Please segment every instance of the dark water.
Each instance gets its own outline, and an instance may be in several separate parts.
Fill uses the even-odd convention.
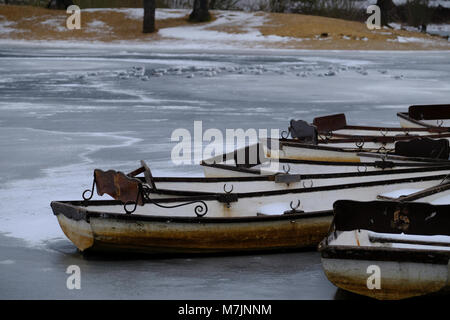
[[[318,253],[307,252],[211,257],[188,257],[148,259],[132,257],[116,259],[80,255],[62,233],[49,207],[51,200],[80,199],[82,190],[90,186],[93,168],[114,168],[126,171],[136,168],[140,159],[147,160],[156,175],[185,175],[202,174],[195,164],[176,167],[170,160],[171,149],[176,144],[169,139],[176,128],[183,128],[193,131],[193,121],[203,121],[203,129],[254,129],[286,128],[291,118],[312,120],[315,116],[345,111],[349,123],[397,125],[395,113],[406,109],[410,104],[433,103],[447,103],[450,99],[450,56],[448,52],[400,53],[341,52],[253,53],[233,52],[186,53],[142,51],[122,48],[106,49],[61,49],[53,48],[1,47],[0,56],[0,233],[0,299],[27,298],[210,299],[328,299],[353,297],[336,291],[323,274]],[[81,290],[67,290],[65,269],[70,265],[80,265],[82,275]]]

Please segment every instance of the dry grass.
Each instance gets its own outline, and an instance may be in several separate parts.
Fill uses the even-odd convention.
[[[65,11],[51,10],[36,7],[24,6],[2,6],[0,12],[0,22],[3,15],[9,21],[15,21],[15,25],[8,26],[16,31],[6,34],[0,34],[0,38],[6,38],[32,40],[98,40],[102,41],[129,40],[158,39],[157,33],[151,34],[142,34],[142,22],[128,17],[125,13],[112,11],[102,12],[83,12],[81,19],[81,30],[68,30],[66,27],[66,20],[68,16]],[[170,18],[156,21],[157,29],[187,25],[191,25],[187,16],[180,18]],[[93,28],[88,25],[95,21],[100,21],[104,23],[102,26]]]
[[[370,31],[364,23],[339,19],[330,18],[297,14],[284,14],[274,13],[270,15],[270,21],[258,29],[264,35],[274,35],[304,39],[300,42],[296,41],[291,41],[283,46],[288,47],[302,49],[308,48],[315,49],[331,49],[358,50],[398,50],[429,49],[450,49],[450,44],[439,37],[427,35],[422,33],[399,30],[384,29]],[[409,43],[399,43],[392,40],[397,40],[397,36],[418,38],[428,40],[435,40],[437,44]],[[367,41],[362,40],[366,37]],[[320,36],[325,34],[328,36]]]
[[[381,50],[450,49],[449,41],[419,33],[397,30],[379,30],[371,31],[362,23],[351,21],[329,18],[296,14],[256,13],[254,15],[266,15],[267,23],[257,29],[264,35],[274,35],[301,39],[301,41],[292,41],[269,44],[275,48],[318,49]],[[102,41],[106,42],[122,40],[147,41],[162,39],[158,34],[142,34],[142,21],[130,18],[125,13],[112,11],[102,12],[82,12],[82,30],[69,30],[65,27],[67,15],[65,11],[50,10],[42,8],[27,6],[1,5],[0,10],[0,22],[4,19],[16,23],[7,27],[15,29],[8,33],[0,33],[0,39],[47,40],[73,40]],[[187,17],[156,20],[156,25],[158,29],[173,27],[192,26]],[[212,26],[207,29],[231,33],[241,33],[246,32],[245,20],[243,23],[216,26]],[[399,43],[387,39],[395,40],[398,36],[420,38],[431,40],[430,44],[418,43]],[[99,25],[89,26],[95,21],[104,23]],[[368,41],[362,41],[365,37]]]

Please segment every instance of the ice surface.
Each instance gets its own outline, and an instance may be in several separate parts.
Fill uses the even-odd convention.
[[[83,190],[91,187],[93,169],[115,169],[127,172],[137,168],[141,159],[146,160],[155,175],[202,175],[202,170],[193,159],[190,165],[174,166],[169,158],[175,144],[169,140],[174,129],[184,128],[193,133],[193,121],[203,120],[203,131],[213,127],[221,130],[242,128],[269,129],[286,129],[291,118],[311,121],[316,115],[345,112],[349,122],[357,124],[383,124],[397,126],[396,111],[406,111],[410,104],[442,103],[450,99],[450,69],[447,52],[372,52],[266,51],[262,54],[246,51],[204,51],[198,52],[156,51],[132,47],[102,48],[84,47],[68,49],[54,47],[2,46],[0,50],[0,201],[0,231],[26,240],[33,246],[64,237],[49,206],[51,200],[78,200]],[[269,211],[290,209],[289,203]],[[330,71],[335,72],[334,76],[318,77]],[[401,82],[390,77],[403,75]]]

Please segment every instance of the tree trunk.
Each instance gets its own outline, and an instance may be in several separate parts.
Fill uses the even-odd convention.
[[[65,10],[70,6],[74,4],[72,0],[51,0],[46,7],[52,9]]]
[[[389,22],[393,21],[392,20],[396,15],[396,6],[393,2],[392,0],[377,0],[377,4],[380,8],[381,14],[381,25],[383,26],[387,26]]]
[[[211,17],[209,13],[209,0],[194,0],[193,9],[189,17],[189,20],[193,21],[202,22],[208,21],[212,18]]]
[[[143,0],[144,13],[143,28],[143,33],[151,33],[155,32],[155,0]]]

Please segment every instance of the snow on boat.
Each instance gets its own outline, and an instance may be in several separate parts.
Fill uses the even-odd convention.
[[[111,179],[94,181],[93,189],[83,192],[84,201],[53,201],[51,206],[66,236],[82,251],[117,251],[151,253],[200,253],[248,251],[303,248],[317,245],[326,234],[332,218],[331,207],[337,199],[370,200],[380,194],[413,187],[426,188],[434,186],[447,177],[447,172],[429,176],[307,188],[236,193],[230,191],[219,193],[179,192],[177,197],[153,199],[152,180],[145,183],[138,179],[119,172],[109,175]],[[108,194],[116,200],[91,200],[95,186],[99,195]]]
[[[364,202],[354,201],[337,201],[334,205],[334,219],[329,233],[319,246],[324,271],[328,279],[339,288],[355,293],[378,299],[395,300],[430,294],[450,292],[449,260],[450,256],[450,205],[433,205],[425,202],[379,201]],[[424,197],[418,197],[416,191],[416,197],[422,201]]]
[[[400,123],[401,127],[410,129],[425,128],[435,130],[435,129],[444,128],[444,129],[450,127],[450,105],[441,105],[418,105],[410,106],[407,113],[403,112],[396,113]]]

